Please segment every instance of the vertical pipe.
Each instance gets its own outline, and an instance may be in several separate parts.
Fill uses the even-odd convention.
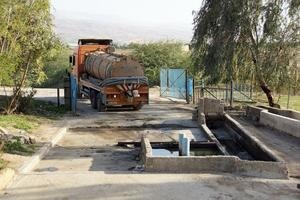
[[[182,149],[182,156],[190,156],[190,143],[189,138],[185,138],[187,137],[183,138]]]
[[[182,148],[183,140],[185,136],[185,134],[184,133],[180,133],[179,136],[179,156],[183,155],[182,154]]]

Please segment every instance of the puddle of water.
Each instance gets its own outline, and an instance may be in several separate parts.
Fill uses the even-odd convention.
[[[152,151],[152,156],[157,157],[174,157],[179,156],[179,152],[178,149],[174,148],[153,148]],[[217,149],[213,148],[192,148],[190,152],[190,156],[204,156],[217,155],[221,155],[221,154]]]

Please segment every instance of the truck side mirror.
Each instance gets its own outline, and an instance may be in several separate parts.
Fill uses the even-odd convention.
[[[73,56],[69,56],[69,63],[72,64],[73,62]]]

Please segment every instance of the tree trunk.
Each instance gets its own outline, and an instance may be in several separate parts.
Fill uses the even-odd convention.
[[[262,89],[266,96],[268,100],[269,106],[274,107],[280,108],[280,105],[275,103],[274,104],[274,100],[271,89],[270,88],[265,81],[262,72],[260,68],[259,61],[259,49],[256,47],[258,46],[251,32],[250,33],[250,38],[254,48],[250,48],[252,59],[253,63],[255,67],[255,71],[256,79],[258,80],[260,88]]]
[[[27,61],[25,68],[25,70],[22,75],[21,80],[19,83],[20,84],[16,84],[16,88],[8,105],[5,112],[7,113],[5,114],[11,114],[15,112],[18,106],[18,102],[21,96],[21,92],[24,85],[25,81],[27,77],[28,69],[29,71],[30,59],[31,55],[29,53]]]
[[[269,106],[274,107],[280,108],[280,105],[275,103],[274,104],[274,100],[271,89],[269,87],[264,80],[259,80],[260,86],[261,90],[262,89],[266,96],[268,100]]]

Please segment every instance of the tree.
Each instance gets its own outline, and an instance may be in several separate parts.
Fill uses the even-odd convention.
[[[49,0],[2,0],[0,4],[0,17],[1,22],[0,41],[0,67],[1,71],[0,78],[1,83],[12,84],[14,88],[14,92],[7,105],[6,112],[8,114],[15,112],[18,108],[20,100],[23,94],[23,88],[32,84],[41,82],[44,78],[44,74],[42,70],[44,58],[47,58],[49,51],[59,43],[54,34],[52,28],[52,20],[50,12],[50,4]]]
[[[159,85],[159,78],[160,68],[184,68],[189,69],[191,65],[190,55],[189,52],[183,49],[184,45],[179,42],[174,42],[167,41],[163,42],[158,42],[143,44],[137,44],[135,43],[129,44],[128,48],[133,49],[132,55],[140,61],[144,66],[146,75],[149,79],[150,85]]]
[[[284,81],[288,77],[289,67],[289,61],[291,56],[290,51],[299,45],[299,12],[300,2],[297,0],[204,0],[200,11],[195,15],[194,22],[194,33],[192,41],[192,46],[193,50],[192,55],[194,64],[204,70],[204,74],[212,82],[235,80],[241,75],[254,73],[257,82],[262,90],[266,95],[270,106],[277,106],[274,102],[270,85]]]
[[[44,64],[43,71],[45,75],[45,78],[43,82],[36,84],[33,86],[53,88],[62,87],[63,81],[62,83],[63,78],[66,74],[66,71],[69,67],[69,57],[72,53],[71,49],[65,45],[61,45],[56,48],[54,48],[50,50],[49,57],[45,60]]]

